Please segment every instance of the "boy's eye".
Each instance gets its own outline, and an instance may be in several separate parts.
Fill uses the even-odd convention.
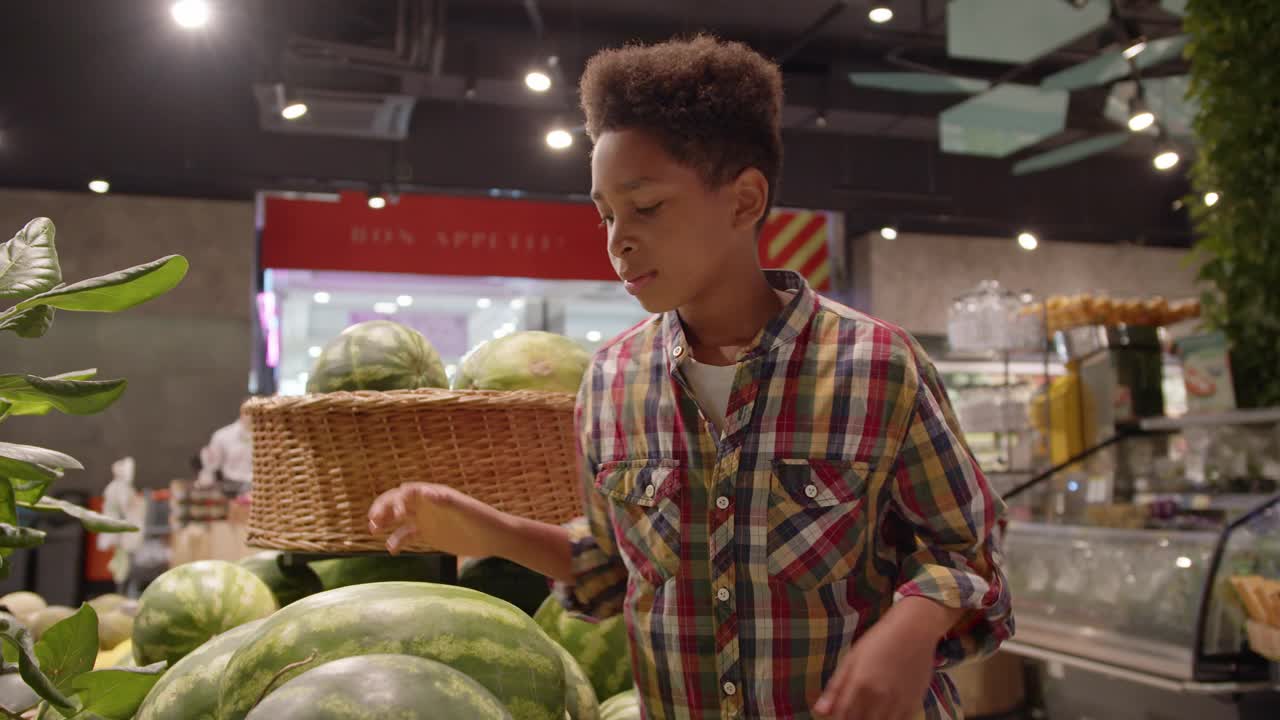
[[[645,216],[653,216],[661,208],[664,203],[662,202],[658,202],[648,207],[637,207],[636,212]]]
[[[610,216],[602,216],[601,221],[599,224],[599,227],[604,228],[611,224],[614,219]]]

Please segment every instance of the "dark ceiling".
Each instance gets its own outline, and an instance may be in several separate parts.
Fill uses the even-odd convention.
[[[248,199],[259,189],[396,188],[472,192],[504,187],[542,195],[581,195],[590,184],[586,142],[555,154],[542,141],[554,123],[579,124],[574,83],[587,57],[600,48],[702,30],[744,41],[782,63],[786,81],[786,168],[781,188],[782,204],[843,210],[851,233],[892,221],[907,230],[1005,235],[1030,226],[1047,239],[1185,246],[1191,241],[1185,213],[1173,207],[1189,188],[1182,174],[1160,175],[1150,168],[1151,141],[1139,137],[1120,150],[1060,169],[1018,179],[1010,174],[1011,161],[942,154],[938,148],[936,118],[957,96],[918,96],[856,88],[844,79],[849,71],[939,70],[990,79],[1033,82],[1121,42],[1116,24],[1023,66],[950,60],[946,55],[945,0],[896,0],[894,22],[881,27],[867,21],[867,0],[213,0],[214,19],[203,31],[183,32],[169,17],[170,0],[47,0],[5,4],[0,63],[0,186],[83,190],[90,177],[107,176],[116,192]],[[359,125],[369,107],[396,100],[413,109],[404,140],[277,132],[278,118],[264,103],[274,90],[279,96],[354,101],[335,122]],[[1115,128],[1100,116],[1106,88],[1072,93],[1066,132],[1014,157]],[[1153,0],[1116,0],[1116,14],[1130,29],[1154,38],[1176,34],[1180,23]],[[526,68],[554,54],[559,60],[557,86],[544,97],[529,93],[521,83]]]

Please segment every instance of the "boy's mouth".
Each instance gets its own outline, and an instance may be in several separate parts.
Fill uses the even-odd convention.
[[[637,293],[652,282],[656,278],[657,272],[653,271],[648,273],[626,276],[623,277],[624,286],[627,291],[633,295]]]

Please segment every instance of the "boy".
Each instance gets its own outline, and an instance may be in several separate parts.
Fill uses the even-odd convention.
[[[560,599],[571,609],[596,617],[625,613],[637,685],[647,718],[830,718],[872,720],[961,717],[958,696],[940,668],[992,652],[1012,631],[1010,603],[991,533],[1003,507],[967,450],[936,373],[915,339],[894,327],[817,296],[793,273],[760,270],[756,235],[774,199],[781,158],[779,68],[742,45],[701,38],[601,52],[590,61],[580,85],[593,150],[591,194],[607,230],[607,252],[626,287],[655,318],[620,336],[597,353],[580,392],[577,418],[585,516],[563,527],[511,517],[445,486],[411,482],[379,498],[370,511],[371,528],[387,534],[392,553],[410,536],[462,556],[500,555],[555,578]]]

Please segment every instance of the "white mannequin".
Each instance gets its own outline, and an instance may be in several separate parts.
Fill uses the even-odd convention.
[[[248,418],[243,413],[236,421],[216,431],[211,438],[208,445],[202,449],[200,455],[202,466],[196,485],[206,487],[214,485],[219,471],[225,481],[247,488],[252,479],[252,438],[249,428]]]
[[[136,466],[133,457],[125,457],[112,464],[112,479],[104,490],[104,515],[130,522],[141,528],[145,518],[145,502],[134,486]],[[130,555],[140,547],[143,541],[142,532],[126,533],[102,533],[97,536],[98,548],[104,551],[114,548],[115,552],[108,566],[114,581],[121,586],[129,575]]]

